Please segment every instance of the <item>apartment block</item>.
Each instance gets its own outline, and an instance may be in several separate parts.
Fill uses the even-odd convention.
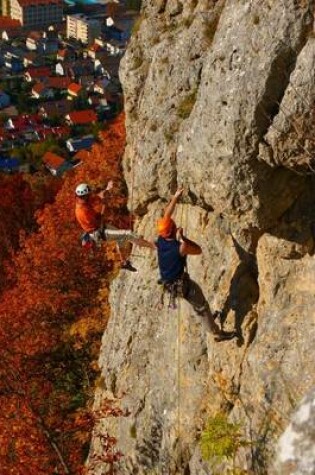
[[[10,0],[10,15],[12,19],[20,20],[22,26],[28,28],[39,28],[43,26],[54,25],[62,22],[63,9],[62,0]]]
[[[91,19],[86,16],[82,14],[76,14],[72,15],[67,15],[67,38],[74,38],[80,41],[85,44],[90,44],[94,42],[95,38],[99,36],[101,32],[101,24],[99,20]]]

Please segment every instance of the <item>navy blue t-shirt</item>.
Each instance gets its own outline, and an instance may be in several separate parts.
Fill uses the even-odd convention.
[[[168,240],[163,238],[159,236],[156,242],[157,246],[158,256],[158,261],[160,273],[162,280],[166,282],[171,282],[175,280],[183,274],[185,268],[186,262],[186,256],[181,256],[179,250],[180,246],[180,242],[175,239]]]

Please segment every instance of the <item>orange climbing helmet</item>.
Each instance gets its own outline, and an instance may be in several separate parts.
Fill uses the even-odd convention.
[[[160,219],[159,219],[157,223],[157,230],[159,235],[164,238],[170,237],[176,228],[176,225],[174,221],[169,217],[164,217]]]

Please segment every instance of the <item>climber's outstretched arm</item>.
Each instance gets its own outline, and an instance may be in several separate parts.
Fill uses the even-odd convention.
[[[169,218],[173,215],[176,205],[184,190],[183,188],[179,188],[171,199],[164,211],[164,218]]]
[[[113,187],[113,182],[111,179],[107,184],[106,188],[97,193],[97,197],[98,195],[101,199],[105,199],[106,192],[110,191]]]
[[[178,228],[177,232],[178,234],[178,238],[181,243],[180,246],[179,251],[182,256],[191,255],[199,255],[203,252],[202,251],[201,247],[195,242],[189,239],[183,234],[183,230],[182,228]]]
[[[145,247],[149,248],[153,250],[157,250],[156,244],[152,241],[149,241],[143,238],[144,237],[140,237],[136,239],[131,241],[132,242],[140,247]]]

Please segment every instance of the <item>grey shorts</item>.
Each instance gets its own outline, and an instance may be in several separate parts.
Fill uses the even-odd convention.
[[[122,230],[108,224],[104,230],[97,230],[89,234],[91,238],[98,244],[103,240],[110,241],[116,241],[119,245],[129,241],[134,241],[140,238],[139,236],[131,230],[125,229]]]

